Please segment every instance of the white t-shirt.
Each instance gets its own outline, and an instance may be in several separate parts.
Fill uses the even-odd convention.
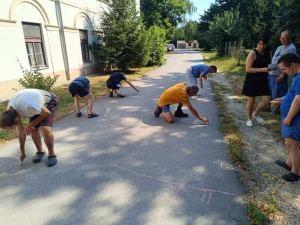
[[[41,107],[43,106],[47,106],[51,98],[51,93],[47,91],[36,89],[27,89],[19,91],[12,97],[13,98],[9,101],[7,109],[11,106],[13,108],[20,114],[22,118],[27,118],[32,117],[41,113]]]

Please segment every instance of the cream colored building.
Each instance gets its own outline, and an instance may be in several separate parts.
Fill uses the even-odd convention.
[[[194,40],[190,43],[188,43],[183,40],[177,40],[177,48],[181,49],[192,48],[198,48],[199,46],[198,41],[196,40]]]
[[[18,79],[22,77],[23,75],[20,65],[25,69],[32,70],[36,68],[35,61],[44,75],[50,75],[59,74],[59,84],[68,80],[72,80],[78,76],[90,74],[97,72],[97,67],[94,61],[91,52],[87,49],[88,45],[98,41],[95,35],[95,30],[101,26],[100,21],[100,13],[108,9],[108,5],[107,0],[6,0],[0,0],[0,63],[0,101],[10,98],[15,92],[12,88],[22,89],[18,84]],[[139,11],[139,0],[137,0],[137,6]]]

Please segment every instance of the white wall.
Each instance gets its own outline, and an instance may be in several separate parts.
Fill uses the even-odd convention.
[[[26,49],[22,25],[22,22],[29,22],[41,24],[47,64],[47,68],[42,68],[41,72],[45,74],[51,74],[60,73],[65,70],[62,52],[60,35],[59,34],[55,2],[54,0],[0,0],[0,66],[1,70],[0,75],[0,100],[11,95],[10,91],[2,91],[5,89],[12,90],[7,84],[15,84],[18,78],[22,77],[22,71],[17,60],[17,58],[24,68],[30,70]],[[80,69],[94,64],[91,62],[84,63],[82,59],[79,33],[79,29],[89,30],[89,42],[91,43],[97,39],[90,33],[101,25],[99,16],[102,10],[108,8],[107,4],[94,0],[60,0],[64,27],[67,52],[70,70],[74,73],[72,77],[80,75]]]

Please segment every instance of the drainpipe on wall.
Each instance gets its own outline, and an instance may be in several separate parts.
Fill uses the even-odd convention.
[[[70,80],[70,76],[69,65],[67,51],[65,37],[64,33],[63,18],[62,20],[61,5],[60,0],[56,0],[55,2],[56,6],[56,11],[58,23],[59,29],[59,33],[61,44],[63,58],[65,70],[67,80]]]

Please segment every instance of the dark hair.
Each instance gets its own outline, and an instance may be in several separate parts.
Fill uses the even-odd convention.
[[[279,58],[281,59],[278,60],[278,64],[283,63],[285,66],[290,67],[292,63],[295,63],[300,64],[300,57],[297,55],[293,53],[288,53],[286,54]]]
[[[214,69],[215,72],[217,72],[217,67],[214,65],[210,65],[210,68]]]
[[[190,85],[192,86],[188,86],[187,89],[188,93],[190,91],[193,91],[197,93],[199,91],[199,87],[196,85]]]
[[[268,35],[263,34],[259,36],[257,40],[257,42],[258,44],[260,40],[261,41],[265,44],[268,44],[270,39]]]
[[[15,124],[18,124],[15,121],[16,116],[17,118],[17,112],[15,110],[11,109],[9,110],[8,110],[4,112],[0,115],[0,127],[4,129],[4,128],[9,127],[10,127]]]

